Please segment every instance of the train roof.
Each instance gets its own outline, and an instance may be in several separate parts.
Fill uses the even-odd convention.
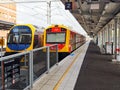
[[[57,24],[53,24],[51,25],[46,28],[45,29],[45,30],[49,28],[56,27],[62,27],[67,29],[73,32],[80,34],[81,33],[79,33],[72,29],[72,27],[63,25]]]
[[[25,26],[32,27],[36,28],[37,33],[38,31],[43,32],[44,28],[43,30],[43,27],[41,27],[31,24],[17,24],[12,27],[12,28],[16,26]]]

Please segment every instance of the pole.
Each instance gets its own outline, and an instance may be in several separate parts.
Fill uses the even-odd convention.
[[[2,83],[2,90],[5,90],[5,80],[4,77],[5,79],[4,74],[5,74],[4,69],[4,61],[1,61],[1,71]],[[3,45],[3,44],[1,46],[1,59],[2,57]],[[2,43],[3,43],[3,36],[2,38]]]
[[[4,71],[4,61],[1,61],[1,66],[2,78],[2,89],[5,90],[5,82],[4,77],[5,79],[4,74],[5,74]],[[1,59],[2,57],[3,45],[1,45]],[[2,39],[3,41],[3,36]]]
[[[47,4],[47,24],[50,25],[51,23],[51,1],[48,1]]]
[[[2,81],[2,90],[5,90],[5,80],[4,73],[5,75],[4,68],[4,61],[1,61],[1,69]]]
[[[47,73],[49,73],[50,63],[50,47],[47,47]]]
[[[30,89],[33,87],[33,51],[30,51],[29,56],[30,57],[29,60],[29,77]]]
[[[2,40],[1,51],[1,58],[2,56],[3,46],[4,44],[3,37],[1,38]]]
[[[57,60],[56,65],[58,65],[58,45],[56,45],[56,62]]]

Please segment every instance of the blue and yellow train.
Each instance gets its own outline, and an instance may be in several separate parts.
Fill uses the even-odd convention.
[[[33,49],[36,48],[43,46],[43,32],[41,31],[40,30],[38,27],[31,24],[24,24],[22,25],[16,25],[11,28],[7,38],[7,43],[5,56],[13,54],[20,52],[22,52],[26,50],[28,51]]]

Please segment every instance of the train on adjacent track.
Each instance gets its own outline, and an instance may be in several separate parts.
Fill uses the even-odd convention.
[[[41,31],[40,30],[38,27],[31,24],[24,24],[20,25],[16,25],[11,28],[7,38],[7,42],[5,56],[13,54],[20,52],[22,52],[26,50],[27,51],[29,51],[35,48],[37,48],[43,46],[43,32]]]
[[[64,57],[66,56],[79,47],[84,43],[86,42],[86,37],[81,34],[78,33],[73,31],[69,28],[63,25],[50,25],[52,26],[48,26],[44,31],[44,39],[43,43],[44,42],[43,46],[49,46],[53,44],[58,44],[58,51],[59,57]]]

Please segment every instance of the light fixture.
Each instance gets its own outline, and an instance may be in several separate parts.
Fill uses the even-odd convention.
[[[90,9],[99,9],[99,4],[91,4]]]

